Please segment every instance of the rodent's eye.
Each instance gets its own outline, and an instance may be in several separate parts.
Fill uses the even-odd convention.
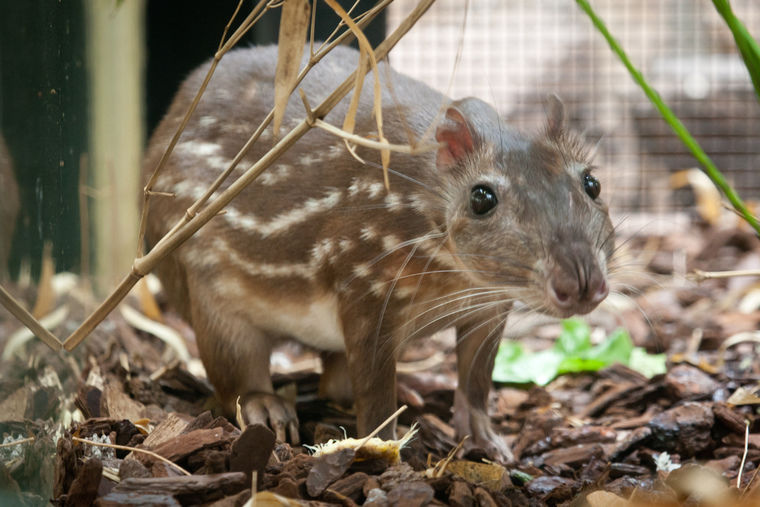
[[[494,192],[491,188],[485,185],[477,185],[471,190],[470,201],[470,207],[475,214],[481,216],[485,215],[497,205],[498,201]]]
[[[596,199],[599,195],[601,190],[601,185],[599,181],[592,175],[586,171],[583,176],[583,186],[585,191],[592,199]]]

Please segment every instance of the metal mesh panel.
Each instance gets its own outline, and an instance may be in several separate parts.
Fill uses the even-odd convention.
[[[495,105],[506,118],[527,129],[537,129],[542,122],[544,96],[556,92],[565,103],[571,127],[585,133],[591,142],[601,138],[595,159],[613,215],[647,215],[665,217],[672,227],[675,213],[688,214],[694,201],[690,192],[672,190],[668,178],[673,172],[698,165],[635,84],[583,12],[571,0],[471,0],[465,32],[461,32],[465,1],[440,0],[390,55],[394,67],[456,97],[475,95]],[[760,200],[760,106],[728,28],[708,0],[593,0],[592,5],[641,70],[745,199]],[[760,34],[760,3],[752,0],[732,0],[734,11],[756,37]],[[415,0],[396,0],[389,11],[389,28],[395,27]],[[457,66],[454,61],[461,46],[462,58]]]

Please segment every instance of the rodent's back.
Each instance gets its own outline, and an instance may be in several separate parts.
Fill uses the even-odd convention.
[[[391,168],[405,177],[391,175],[391,192],[385,192],[378,151],[358,147],[357,153],[375,166],[362,166],[348,152],[342,140],[315,127],[233,200],[222,215],[209,222],[158,270],[165,284],[177,284],[186,279],[189,268],[195,277],[213,278],[220,260],[239,264],[242,270],[279,280],[280,286],[302,286],[296,279],[307,279],[307,286],[331,289],[377,255],[378,251],[429,232],[432,224],[421,208],[434,197],[430,192],[435,153],[413,156],[392,153]],[[185,211],[226,167],[273,105],[276,46],[234,50],[224,57],[153,190],[176,194],[174,198],[152,197],[147,238],[152,245],[181,218]],[[433,122],[447,99],[423,84],[387,69],[383,62],[380,73],[383,82],[384,132],[390,143],[407,143],[409,130],[417,142]],[[359,54],[350,48],[338,47],[311,70],[301,85],[313,107],[320,102],[355,69]],[[167,114],[152,137],[145,161],[146,175],[154,168],[206,74],[208,63],[195,71],[183,84]],[[357,119],[356,133],[368,137],[376,128],[372,114],[373,77],[366,78]],[[276,143],[270,126],[222,189]],[[281,136],[305,116],[304,106],[298,97],[290,98]],[[349,95],[324,120],[340,127],[348,108]],[[188,293],[184,285],[167,291],[171,293]],[[393,95],[388,91],[387,78],[391,76]],[[188,303],[175,301],[181,309]]]

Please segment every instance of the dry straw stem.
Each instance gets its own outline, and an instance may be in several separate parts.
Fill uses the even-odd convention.
[[[343,130],[353,134],[359,101],[368,63],[370,63],[374,78],[374,93],[373,110],[376,121],[379,141],[383,143],[387,143],[383,133],[382,102],[382,91],[376,57],[368,40],[364,34],[341,6],[334,0],[324,0],[339,15],[342,20],[355,35],[360,47],[360,57],[358,70],[355,74],[354,93],[346,116],[344,121]],[[386,149],[380,149],[385,187],[389,189],[388,167],[390,160],[390,151]],[[347,140],[346,145],[351,153],[355,155]]]
[[[308,131],[312,128],[308,119],[304,119],[213,201],[195,216],[173,233],[164,237],[148,254],[135,260],[131,270],[120,283],[114,291],[64,342],[64,347],[70,351],[85,339],[127,294],[131,289],[144,275],[148,273],[166,256],[179,246],[210,220],[236,196]],[[374,60],[383,59],[401,38],[431,6],[434,0],[421,0],[399,27],[378,46],[374,52]],[[351,89],[356,79],[353,74],[340,85],[320,104],[313,110],[314,118],[323,118]]]
[[[736,485],[737,489],[741,489],[741,484],[742,474],[745,464],[748,452],[749,436],[749,421],[745,419],[745,428],[744,449],[738,473],[737,477],[737,481]]]
[[[432,150],[437,148],[438,144],[433,144],[421,146],[414,146],[407,144],[402,145],[385,142],[374,141],[345,131],[331,124],[318,119],[314,119],[314,126],[324,130],[334,135],[342,138],[354,144],[360,145],[378,150],[386,150],[400,153],[411,154],[416,154]]]
[[[407,405],[402,405],[401,407],[384,421],[373,431],[368,435],[356,446],[355,450],[357,451],[363,446],[371,439],[377,435],[380,431],[397,418],[400,414],[404,412],[408,407]]]
[[[280,29],[278,39],[278,56],[275,75],[273,134],[275,138],[279,136],[280,129],[288,101],[297,81],[304,48],[304,41],[310,22],[310,8],[308,0],[290,0],[284,3],[281,12]]]
[[[0,285],[0,302],[13,315],[54,351],[59,351],[62,347],[62,343],[33,316]]]
[[[138,448],[114,444],[95,442],[78,437],[72,437],[70,438],[74,441],[89,445],[129,451],[148,455],[168,464],[183,474],[189,476],[192,474],[180,466],[164,457],[152,451]]]
[[[26,438],[6,443],[0,443],[0,449],[4,448],[8,448],[27,443],[33,442],[36,439],[33,437],[29,437],[27,438]]]
[[[736,270],[730,271],[708,272],[696,269],[695,269],[691,277],[694,281],[700,282],[709,279],[714,279],[749,276],[760,276],[760,270]]]

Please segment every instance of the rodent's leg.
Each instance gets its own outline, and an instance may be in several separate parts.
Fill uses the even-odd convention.
[[[497,348],[504,329],[504,323],[500,318],[498,323],[491,323],[487,316],[482,320],[457,327],[457,356],[458,386],[455,393],[454,414],[453,422],[459,439],[469,434],[472,442],[465,446],[484,448],[492,458],[506,462],[512,460],[512,454],[502,439],[493,431],[487,409],[488,396],[492,385],[491,377]]]
[[[394,340],[381,333],[379,337],[374,331],[367,334],[366,326],[351,325],[358,319],[344,319],[344,335],[346,339],[347,363],[355,400],[357,416],[357,430],[360,437],[369,434],[396,410],[396,385],[395,381],[396,363]],[[395,439],[396,425],[394,420],[378,433],[379,438]]]
[[[320,355],[322,363],[323,372],[320,377],[319,386],[319,396],[322,398],[327,398],[346,407],[350,407],[354,400],[351,384],[351,379],[349,374],[346,354],[342,352],[322,352]]]
[[[200,310],[193,313],[193,326],[196,332],[200,354],[210,381],[214,386],[228,416],[234,416],[236,409],[236,400],[239,395],[243,417],[247,424],[261,423],[273,429],[279,441],[285,441],[288,433],[293,444],[299,443],[297,415],[293,404],[274,394],[270,373],[270,362],[271,348],[275,339],[254,326],[245,316],[229,313],[224,316],[223,329],[219,329],[212,324],[220,321],[205,318],[207,311]]]

